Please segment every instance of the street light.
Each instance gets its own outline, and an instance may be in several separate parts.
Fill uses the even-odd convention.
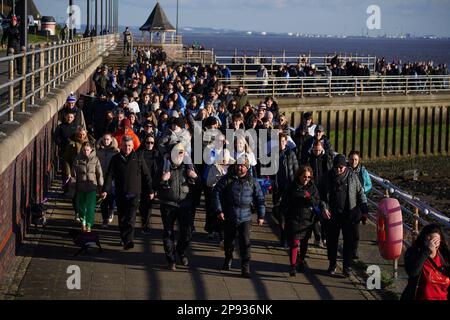
[[[177,0],[176,18],[176,35],[178,36],[179,16],[179,0]]]

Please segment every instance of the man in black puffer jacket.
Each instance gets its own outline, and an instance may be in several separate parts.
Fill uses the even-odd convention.
[[[121,238],[125,250],[134,248],[134,227],[136,215],[136,210],[139,204],[139,198],[143,187],[149,191],[148,195],[151,200],[154,196],[152,185],[152,180],[147,166],[144,160],[138,154],[133,151],[134,146],[133,139],[127,135],[122,138],[121,152],[112,157],[106,176],[102,197],[104,200],[112,189],[112,182],[114,179],[116,190],[116,200],[119,218],[119,225]]]
[[[161,167],[161,174],[160,185],[158,191],[158,195],[161,205],[160,209],[163,225],[163,241],[166,258],[169,265],[169,269],[175,271],[176,269],[176,254],[178,254],[182,265],[187,266],[189,263],[185,253],[191,239],[192,232],[193,218],[191,212],[195,184],[197,183],[198,177],[192,166],[184,164],[185,150],[183,144],[179,143],[174,146],[171,152],[170,171],[164,172]],[[175,239],[174,226],[177,219],[179,221],[180,235],[175,247]]]
[[[249,266],[250,258],[250,231],[252,215],[252,205],[255,205],[258,216],[258,225],[262,226],[264,222],[265,210],[265,200],[260,186],[256,179],[251,176],[248,171],[250,167],[249,159],[243,155],[224,177],[221,178],[214,188],[212,197],[213,209],[217,214],[219,220],[223,221],[224,225],[224,238],[225,260],[222,270],[230,270],[231,266],[234,249],[234,242],[237,234],[239,239],[242,275],[247,278],[250,277],[250,270]]]

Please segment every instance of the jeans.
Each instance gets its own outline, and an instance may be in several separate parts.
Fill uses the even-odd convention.
[[[176,253],[181,257],[185,257],[185,252],[191,240],[193,220],[189,208],[180,208],[168,205],[161,204],[160,208],[163,225],[163,242],[167,263],[176,263]],[[178,219],[180,233],[176,246],[175,243],[175,236],[174,225]]]

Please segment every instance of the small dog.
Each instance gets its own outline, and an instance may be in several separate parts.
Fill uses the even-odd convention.
[[[99,253],[103,251],[100,243],[100,239],[98,234],[93,232],[85,233],[79,230],[75,229],[70,229],[69,234],[73,240],[73,241],[75,245],[80,247],[80,249],[73,255],[75,256],[79,255],[81,253],[85,254],[90,247],[92,247],[97,246],[99,249]]]
[[[46,215],[47,209],[46,204],[45,206],[46,201],[43,202],[38,204],[36,204],[32,203],[30,207],[31,217],[32,224],[36,227],[40,226],[44,227],[46,225],[47,221]]]

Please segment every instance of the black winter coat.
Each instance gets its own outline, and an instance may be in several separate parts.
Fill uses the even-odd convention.
[[[110,193],[112,188],[112,180],[115,180],[116,193],[117,197],[130,197],[128,198],[138,197],[141,193],[143,189],[149,191],[149,193],[153,192],[152,181],[149,170],[145,162],[139,154],[133,152],[127,157],[121,152],[114,156],[111,160],[105,179],[104,191]]]
[[[311,153],[309,153],[306,162],[313,170],[313,174],[314,182],[318,189],[319,193],[321,199],[325,199],[326,195],[326,184],[328,180],[328,176],[332,169],[333,165],[333,161],[332,157],[328,154],[324,153],[318,156],[318,157]]]
[[[297,157],[294,151],[288,148],[287,147],[284,151],[280,151],[279,161],[276,165],[276,169],[277,174],[273,176],[273,193],[281,196],[290,183],[294,182],[295,175],[299,168]]]
[[[148,150],[144,148],[140,148],[137,153],[143,158],[146,163],[149,170],[150,175],[152,178],[153,184],[153,188],[156,189],[158,188],[157,181],[158,183],[158,179],[157,175],[159,174],[160,168],[162,168],[162,157],[161,157],[159,152],[155,149],[151,150]]]
[[[316,208],[324,209],[324,205],[320,200],[317,188],[316,187],[313,182],[309,182],[306,186],[301,186],[296,180],[289,185],[282,197],[280,208],[285,221],[284,221],[287,234],[290,239],[303,239],[308,233],[312,231],[314,223],[317,219],[313,209]]]

